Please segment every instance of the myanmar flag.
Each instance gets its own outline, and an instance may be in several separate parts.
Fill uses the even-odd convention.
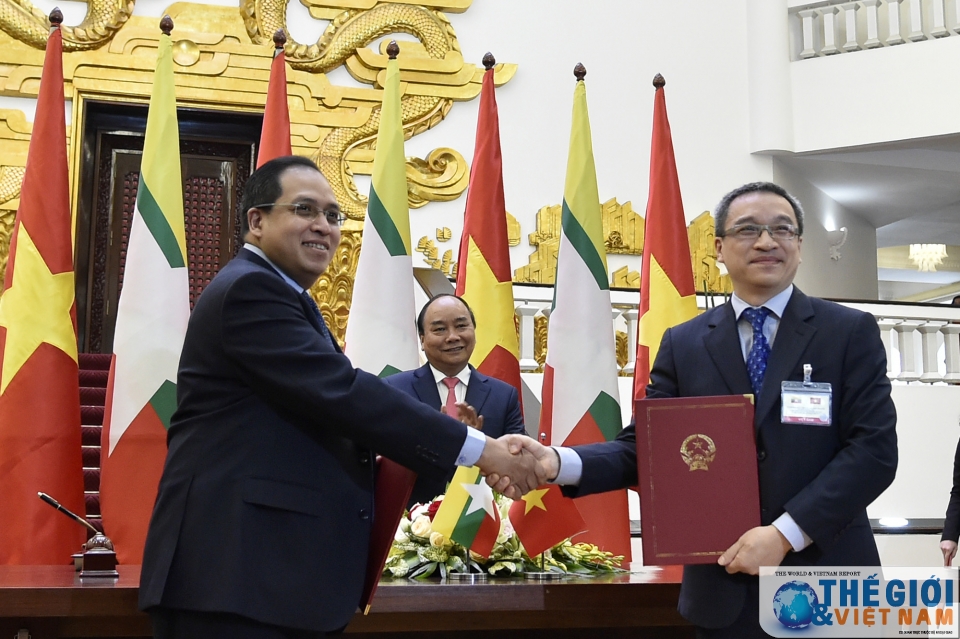
[[[119,298],[114,343],[114,358],[109,380],[102,443],[101,508],[105,532],[114,542],[121,564],[141,564],[144,541],[166,453],[166,432],[176,405],[176,375],[189,315],[189,286],[181,178],[180,153],[171,42],[170,36],[161,34],[154,83],[149,108],[137,198],[128,241],[122,290]]]
[[[14,224],[0,307],[0,513],[0,564],[71,564],[70,554],[78,552],[85,536],[85,529],[38,499],[38,491],[49,493],[69,510],[85,515],[82,466],[75,298],[64,106],[61,33],[56,20],[47,45],[19,206]]]
[[[509,518],[514,530],[527,553],[533,557],[549,549],[566,539],[586,530],[587,526],[574,501],[563,496],[560,486],[549,485],[531,491],[512,504],[509,511]]]
[[[371,187],[345,342],[345,351],[354,366],[382,377],[419,366],[419,349],[415,323],[414,290],[405,161],[400,99],[400,70],[394,54],[387,63],[383,102],[376,145]]]
[[[571,137],[561,218],[561,232],[552,312],[549,317],[546,360],[544,372],[541,424],[542,436],[547,443],[567,446],[612,440],[622,429],[618,387],[615,343],[601,213],[584,82],[580,79],[575,88]],[[627,498],[625,490],[577,498],[576,503],[587,524],[584,540],[630,560],[630,536]]]
[[[642,257],[641,292],[634,389],[634,399],[644,398],[650,370],[654,362],[663,335],[668,328],[693,318],[697,311],[689,244],[669,123],[666,109],[663,78],[659,74],[654,79],[655,97],[648,198],[645,221],[645,243]]]
[[[511,384],[522,398],[519,363],[519,344],[515,316],[502,171],[502,163],[492,55],[487,54],[483,62],[490,65],[483,78],[475,146],[458,260],[456,293],[467,301],[477,317],[476,346],[470,361],[480,372]]]
[[[459,467],[453,477],[432,525],[433,530],[476,553],[488,558],[500,532],[500,517],[494,498],[492,489],[488,486],[477,467]]]

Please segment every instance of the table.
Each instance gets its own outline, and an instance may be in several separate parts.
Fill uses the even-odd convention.
[[[493,579],[481,584],[446,583],[437,581],[413,582],[403,579],[382,581],[367,616],[358,613],[345,631],[353,639],[399,639],[449,636],[456,630],[458,639],[496,635],[497,639],[517,637],[559,639],[584,636],[587,630],[601,631],[603,639],[637,636],[637,628],[644,628],[644,637],[693,637],[693,630],[676,612],[681,572],[680,567],[650,568],[636,567],[633,572],[547,582],[534,582],[521,579]],[[115,580],[80,580],[70,566],[0,566],[0,638],[15,637],[20,629],[27,629],[32,639],[63,637],[151,637],[149,617],[136,609],[140,566],[118,566],[120,577]]]

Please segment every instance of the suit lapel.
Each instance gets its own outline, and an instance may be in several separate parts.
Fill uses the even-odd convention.
[[[815,333],[817,329],[805,321],[814,315],[810,301],[799,289],[795,288],[781,318],[769,359],[756,411],[756,423],[760,425],[780,398],[780,383],[788,378],[797,365]]]
[[[414,371],[414,379],[413,386],[416,393],[421,402],[431,406],[439,411],[441,408],[441,403],[439,391],[431,369],[428,363]]]
[[[486,376],[480,373],[471,366],[471,374],[470,379],[465,396],[465,402],[474,408],[479,415],[490,391]]]
[[[728,388],[729,394],[748,394],[752,392],[749,378],[743,356],[739,335],[732,305],[728,303],[714,312],[718,317],[715,323],[710,324],[711,331],[704,337],[705,346]]]

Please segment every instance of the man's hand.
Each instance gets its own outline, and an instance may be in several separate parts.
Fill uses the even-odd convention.
[[[559,473],[560,465],[559,456],[553,448],[544,446],[532,438],[516,434],[510,434],[500,437],[499,441],[506,443],[509,451],[514,454],[518,454],[523,451],[530,452],[541,467],[543,479],[541,484],[555,479]],[[488,484],[495,490],[504,494],[510,483],[508,477],[504,478],[496,474],[488,474],[486,478]]]
[[[483,416],[477,414],[476,409],[465,402],[457,402],[456,404],[458,411],[457,419],[469,427],[482,431],[484,420]]]
[[[789,542],[776,527],[769,525],[753,528],[742,535],[718,560],[719,565],[724,566],[727,572],[731,574],[741,572],[753,575],[759,575],[759,566],[779,566],[788,551],[792,548]]]
[[[503,484],[503,489],[498,491],[513,499],[518,499],[524,494],[544,483],[545,479],[542,467],[533,455],[522,449],[516,452],[512,452],[504,441],[487,437],[485,446],[482,454],[476,465],[486,477],[496,476],[497,480],[492,484],[488,478],[488,485]]]
[[[944,561],[944,566],[948,567],[952,565],[952,561],[956,555],[958,547],[957,542],[946,540],[940,541],[940,548],[942,552]]]

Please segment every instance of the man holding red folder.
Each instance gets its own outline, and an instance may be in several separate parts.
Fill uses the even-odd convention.
[[[752,394],[756,395],[755,427],[761,502],[761,526],[749,530],[713,564],[685,566],[679,605],[680,614],[697,626],[698,637],[738,639],[767,636],[758,625],[758,572],[761,565],[879,565],[879,556],[865,509],[894,480],[897,464],[896,414],[886,373],[886,356],[875,319],[871,315],[805,295],[792,284],[800,261],[804,214],[798,201],[774,183],[751,183],[734,190],[722,199],[716,211],[716,249],[719,262],[725,263],[735,289],[731,301],[665,332],[651,374],[646,398]],[[565,492],[573,497],[635,485],[637,478],[635,431],[631,424],[614,441],[571,448],[546,448],[529,439],[516,439],[512,445],[534,451],[552,481],[566,485]],[[830,387],[832,410],[819,424],[796,423],[783,408],[782,396],[803,379]]]

